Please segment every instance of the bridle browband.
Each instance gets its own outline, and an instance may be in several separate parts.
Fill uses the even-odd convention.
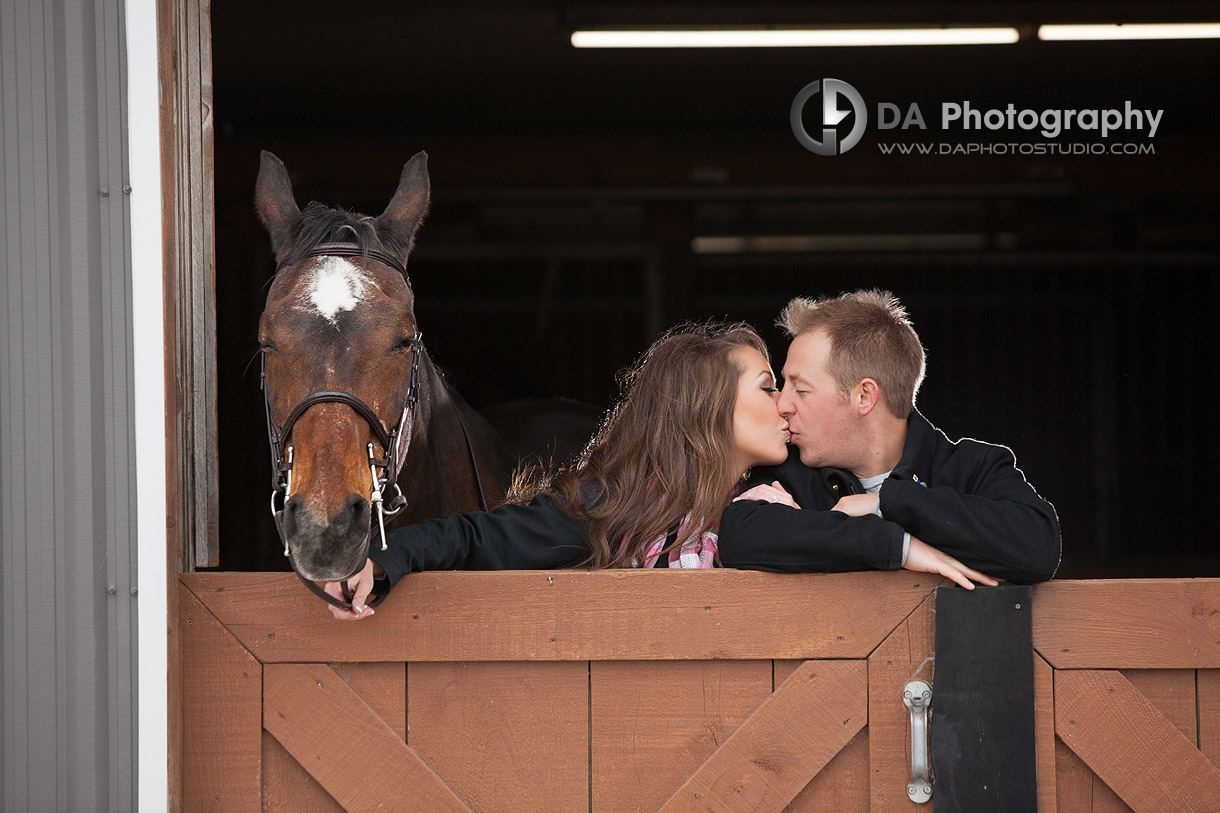
[[[284,551],[300,580],[314,593],[336,607],[351,611],[352,594],[347,579],[339,580],[346,601],[339,601],[300,573],[291,554],[287,536],[283,526],[285,508],[291,486],[294,447],[285,444],[295,423],[309,408],[321,403],[339,403],[348,406],[368,424],[386,457],[375,457],[372,442],[366,446],[372,484],[370,500],[377,511],[382,550],[387,549],[384,520],[387,516],[392,517],[406,507],[407,501],[397,481],[409,449],[414,427],[415,408],[419,400],[419,359],[425,352],[418,330],[412,342],[412,358],[407,395],[397,424],[387,431],[374,410],[354,394],[340,390],[320,390],[305,396],[290,412],[282,426],[277,426],[272,416],[266,378],[266,353],[261,353],[260,386],[263,391],[269,443],[271,449],[273,484],[271,510]],[[298,258],[279,264],[276,274],[288,265],[318,256],[349,256],[370,259],[388,266],[399,272],[410,288],[410,280],[403,262],[378,249],[363,249],[358,245],[346,243],[322,243]],[[458,417],[473,466],[481,511],[487,509],[477,462],[467,430],[459,412]],[[368,602],[369,607],[377,607],[386,598],[384,594]],[[392,486],[393,494],[387,497],[383,491]]]

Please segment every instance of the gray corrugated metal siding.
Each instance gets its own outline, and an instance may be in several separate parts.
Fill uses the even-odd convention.
[[[132,384],[128,210],[125,192],[122,4],[117,0],[77,3],[60,0],[7,0],[0,5],[0,84],[4,293],[0,380],[0,605],[3,754],[0,803],[4,810],[130,810],[135,808],[135,651],[136,627]]]

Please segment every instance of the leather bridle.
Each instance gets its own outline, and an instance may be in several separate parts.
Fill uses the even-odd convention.
[[[412,358],[408,390],[398,422],[388,432],[373,409],[352,393],[340,390],[321,390],[310,393],[294,406],[281,427],[277,425],[272,416],[266,378],[266,353],[261,353],[260,387],[263,391],[269,443],[271,449],[273,484],[271,510],[286,556],[300,579],[310,590],[331,604],[342,609],[351,610],[352,593],[345,578],[339,582],[347,601],[339,601],[300,573],[292,556],[284,526],[284,511],[291,487],[294,450],[287,442],[294,425],[308,409],[322,403],[338,403],[346,405],[364,419],[385,454],[384,458],[375,457],[372,442],[367,447],[371,484],[370,502],[377,511],[382,550],[387,549],[384,519],[400,512],[408,503],[397,482],[409,449],[414,426],[415,409],[419,399],[419,358],[425,351],[418,331],[412,342]],[[354,244],[324,242],[293,262],[320,256],[358,256],[384,264],[401,273],[408,286],[410,282],[405,266],[395,257],[376,249],[363,249]],[[487,510],[477,463],[467,430],[459,412],[457,416],[463,432],[474,470],[481,510]],[[375,607],[385,598],[384,594],[368,602],[368,606]],[[392,495],[384,495],[387,487],[392,487]],[[280,263],[277,274],[289,263]]]
[[[284,444],[298,419],[310,408],[321,403],[340,403],[349,407],[365,420],[387,457],[379,458],[374,455],[371,442],[367,448],[373,486],[371,501],[379,504],[380,516],[393,516],[406,506],[406,500],[396,481],[405,461],[413,432],[415,408],[418,401],[419,380],[418,375],[419,359],[423,352],[422,338],[419,334],[412,343],[412,359],[408,392],[398,422],[388,432],[372,408],[355,395],[342,390],[320,390],[305,396],[291,411],[282,426],[277,426],[272,418],[266,384],[266,354],[262,355],[260,382],[264,397],[269,441],[272,455],[273,487],[271,506],[285,549],[285,556],[290,556],[288,544],[281,526],[283,503],[290,489],[293,464],[293,447]],[[388,484],[395,492],[386,500],[383,492]],[[384,526],[382,532],[382,549],[385,549]],[[276,508],[277,497],[282,507]]]

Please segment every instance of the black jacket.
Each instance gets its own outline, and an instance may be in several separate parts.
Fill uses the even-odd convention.
[[[382,551],[376,541],[371,545],[370,558],[385,570],[388,585],[380,579],[376,591],[381,594],[408,573],[431,570],[476,570],[547,569],[579,565],[590,555],[584,524],[555,507],[549,497],[544,495],[527,505],[506,504],[491,512],[457,514],[387,531],[387,551]]]
[[[783,465],[756,469],[750,483],[780,482],[803,509],[756,501],[739,501],[729,506],[722,519],[719,544],[721,563],[727,567],[786,572],[833,572],[866,569],[898,569],[901,565],[904,531],[991,576],[1021,584],[1050,580],[1058,567],[1061,552],[1060,529],[1055,509],[1027,483],[1010,449],[966,438],[954,443],[916,411],[911,415],[903,456],[880,490],[880,516],[854,517],[828,510],[844,495],[864,493],[858,479],[848,471],[832,468],[812,469],[801,464],[795,447]]]

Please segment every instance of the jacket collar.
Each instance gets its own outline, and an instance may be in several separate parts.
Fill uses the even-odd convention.
[[[928,472],[919,472],[919,467],[931,460],[937,443],[938,436],[943,437],[943,433],[935,427],[917,410],[913,410],[908,420],[908,432],[902,456],[898,465],[894,468],[892,476],[910,479],[927,477]]]
[[[818,470],[827,489],[838,497],[854,494],[862,494],[864,490],[858,478],[848,470],[830,467],[824,467]]]
[[[908,430],[902,456],[897,466],[893,470],[891,476],[903,479],[918,479],[921,483],[928,473],[919,471],[919,467],[929,461],[936,446],[938,436],[943,438],[943,433],[935,427],[917,410],[913,410],[908,420]],[[821,467],[818,471],[828,490],[839,496],[864,493],[864,489],[859,480],[853,473],[845,469],[830,467]]]

